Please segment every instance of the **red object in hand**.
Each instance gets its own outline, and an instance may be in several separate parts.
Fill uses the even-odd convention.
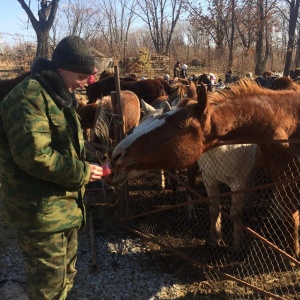
[[[101,176],[105,176],[111,174],[111,170],[109,164],[110,163],[107,163],[102,166],[103,170],[103,175]]]

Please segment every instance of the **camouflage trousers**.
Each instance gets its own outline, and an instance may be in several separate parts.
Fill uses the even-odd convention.
[[[78,239],[78,228],[75,228],[56,233],[31,233],[19,231],[17,233],[17,237],[23,256],[28,289],[28,296],[30,300],[62,300],[67,298],[67,293],[73,286],[74,277],[76,273],[75,265],[77,257]]]

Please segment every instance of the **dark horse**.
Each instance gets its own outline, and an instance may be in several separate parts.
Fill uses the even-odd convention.
[[[5,96],[20,82],[30,74],[32,73],[30,72],[26,72],[12,79],[10,79],[0,80],[0,101],[2,101]]]
[[[214,93],[207,93],[204,84],[199,92],[197,100],[182,101],[178,108],[162,115],[152,121],[151,126],[147,121],[143,123],[127,137],[118,144],[113,153],[110,161],[113,172],[107,179],[112,184],[117,186],[129,179],[153,169],[184,169],[194,164],[201,154],[225,142],[238,143],[253,143],[260,144],[265,167],[275,182],[274,193],[274,205],[273,209],[282,233],[281,240],[275,249],[282,248],[289,254],[294,254],[297,258],[300,254],[299,243],[299,187],[296,181],[299,176],[300,158],[300,144],[296,142],[300,137],[300,90],[272,90],[260,87],[255,81],[242,80],[227,89]]]
[[[171,95],[174,90],[167,82],[160,78],[153,79],[149,79],[137,81],[126,81],[120,80],[120,84],[121,90],[128,90],[133,92],[137,95],[139,99],[143,99],[145,102],[150,103],[159,97],[165,95]],[[108,96],[111,92],[116,90],[115,77],[108,77],[104,79],[94,83],[87,87],[87,95],[90,103],[94,103],[98,99],[100,99],[104,96]]]
[[[107,70],[105,70],[100,73],[99,80],[106,79],[104,78],[110,77],[114,77],[114,73]],[[137,81],[137,79],[135,75],[134,74],[130,74],[126,77],[120,77],[120,80],[127,81]]]
[[[199,75],[196,80],[197,80],[197,84],[200,85],[202,84],[200,83],[202,83],[207,86],[207,90],[210,92],[212,92],[212,87],[211,82],[209,78],[208,74],[204,73],[200,75]]]

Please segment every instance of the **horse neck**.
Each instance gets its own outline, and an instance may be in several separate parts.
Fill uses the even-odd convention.
[[[277,140],[283,140],[287,139],[297,131],[295,125],[297,122],[294,116],[291,115],[292,102],[297,100],[295,99],[285,99],[286,103],[281,101],[281,106],[268,98],[257,101],[247,99],[235,102],[233,106],[229,101],[228,104],[212,106],[208,123],[207,130],[208,141],[211,145],[220,144],[224,142],[245,143],[256,143]],[[287,104],[287,110],[281,109],[284,104],[283,103]]]

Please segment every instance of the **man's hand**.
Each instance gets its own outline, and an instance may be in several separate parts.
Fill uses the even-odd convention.
[[[90,163],[91,173],[90,177],[89,182],[92,182],[97,181],[101,179],[103,175],[103,168],[100,166],[96,164],[91,164]]]

